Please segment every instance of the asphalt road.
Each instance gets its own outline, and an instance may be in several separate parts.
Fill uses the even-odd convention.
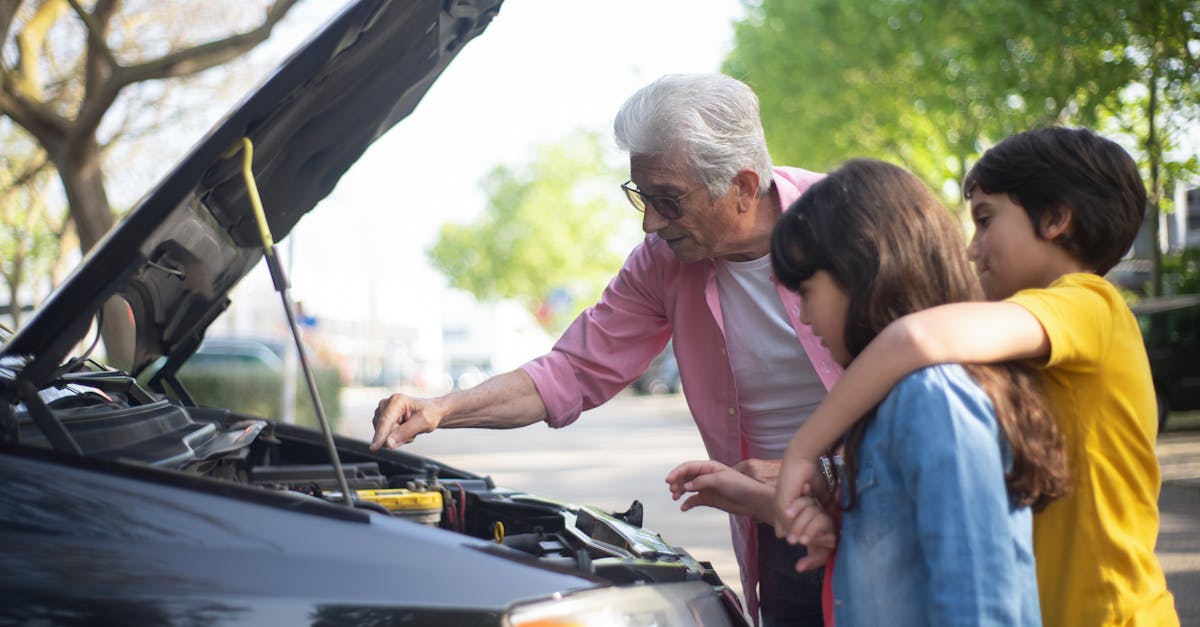
[[[740,595],[741,587],[730,542],[726,515],[706,508],[682,513],[667,491],[664,476],[679,462],[707,457],[681,395],[640,397],[622,395],[605,405],[584,414],[575,424],[560,430],[536,425],[517,430],[445,430],[421,436],[410,446],[412,451],[467,470],[491,475],[498,485],[615,511],[625,511],[634,499],[643,502],[646,527],[660,533],[671,545],[684,547],[695,559],[711,562],[724,581]],[[1157,444],[1164,480],[1160,501],[1161,521],[1157,552],[1175,598],[1182,625],[1200,627],[1200,411],[1172,418],[1172,422]],[[385,390],[348,390],[343,396],[342,434],[369,439],[371,434],[370,416]]]

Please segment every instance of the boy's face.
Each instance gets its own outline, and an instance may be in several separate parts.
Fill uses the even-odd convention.
[[[967,251],[969,259],[974,263],[983,291],[989,300],[1004,299],[1023,289],[1047,287],[1060,273],[1055,272],[1064,251],[1050,240],[1039,238],[1029,217],[1023,207],[1013,201],[1007,193],[989,194],[975,187],[970,194],[970,208],[976,230]]]

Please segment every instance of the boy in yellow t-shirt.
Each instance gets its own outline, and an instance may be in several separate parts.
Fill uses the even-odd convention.
[[[1102,278],[1130,247],[1144,216],[1147,195],[1134,162],[1120,146],[1085,129],[1046,128],[1011,136],[986,152],[963,182],[977,231],[968,249],[989,302],[951,304],[907,315],[888,326],[860,355],[792,439],[785,455],[776,490],[776,531],[794,543],[805,536],[805,523],[813,519],[800,495],[823,492],[823,480],[814,481],[817,458],[909,372],[938,363],[984,363],[1020,359],[1037,366],[1068,454],[1072,491],[1034,516],[1034,542],[1043,625],[1058,627],[1114,625],[1178,626],[1179,620],[1154,550],[1158,529],[1159,468],[1154,451],[1156,406],[1147,357],[1136,321],[1114,287]]]

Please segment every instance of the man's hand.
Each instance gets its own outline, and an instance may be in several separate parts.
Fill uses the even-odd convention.
[[[382,447],[393,448],[412,442],[418,434],[433,432],[441,422],[441,416],[433,402],[428,399],[415,398],[402,394],[393,394],[379,402],[373,418],[375,433],[370,448],[377,451]]]
[[[681,505],[681,510],[685,511],[700,506],[712,507],[737,515],[746,515],[761,521],[770,520],[772,490],[768,485],[750,478],[744,474],[713,460],[687,462],[678,466],[669,473],[666,479],[674,501],[691,492]]]
[[[768,460],[751,458],[743,460],[734,465],[733,469],[738,471],[760,482],[773,486],[777,483],[781,465],[781,460]]]

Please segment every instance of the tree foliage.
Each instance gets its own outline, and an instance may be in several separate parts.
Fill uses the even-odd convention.
[[[956,202],[954,190],[970,161],[988,145],[1015,132],[1050,123],[1096,124],[1099,103],[1129,83],[1135,64],[1123,51],[1126,42],[1116,1],[1054,0],[1047,2],[946,2],[938,0],[814,0],[810,2],[764,0],[747,5],[747,17],[735,26],[735,47],[725,63],[725,71],[750,83],[760,95],[769,142],[776,160],[826,170],[853,156],[870,156],[902,163]]]
[[[5,133],[0,140],[0,203],[0,277],[7,289],[10,316],[15,329],[22,324],[22,290],[33,290],[37,280],[51,275],[59,255],[58,239],[61,231],[65,226],[63,216],[49,207],[45,199],[45,192],[51,173],[45,154],[5,122],[0,122],[0,132]]]
[[[480,300],[516,299],[524,304],[547,330],[560,330],[583,308],[593,303],[639,238],[636,213],[626,205],[617,187],[622,171],[606,163],[600,139],[596,134],[577,132],[558,143],[536,147],[532,162],[522,167],[496,166],[482,184],[488,199],[483,215],[471,224],[448,223],[442,227],[438,239],[428,252],[431,263],[448,277],[451,286],[468,291]]]
[[[951,207],[960,204],[958,185],[970,164],[988,146],[1013,133],[1049,124],[1088,126],[1117,137],[1140,161],[1150,194],[1152,228],[1157,232],[1159,211],[1170,200],[1164,192],[1170,180],[1193,180],[1198,169],[1195,156],[1181,151],[1187,139],[1194,141],[1200,101],[1200,2],[1191,0],[1076,0],[963,2],[936,0],[746,0],[746,18],[735,25],[735,45],[723,70],[750,83],[761,96],[764,123],[775,160],[825,170],[853,156],[869,156],[902,163],[944,194]],[[1162,293],[1160,251],[1153,245],[1151,294]]]
[[[4,53],[0,63],[0,112],[32,137],[58,175],[82,251],[88,252],[114,224],[114,209],[110,204],[103,158],[107,149],[138,129],[140,114],[155,117],[151,109],[132,106],[130,99],[162,92],[163,82],[193,76],[236,59],[262,43],[297,0],[276,0],[259,15],[257,23],[230,35],[230,17],[261,4],[96,0],[89,4],[79,0],[0,0],[0,34]],[[126,366],[131,359],[132,331],[122,304],[114,301],[106,307],[104,334],[110,360]],[[113,109],[125,112],[125,121],[109,119]]]

